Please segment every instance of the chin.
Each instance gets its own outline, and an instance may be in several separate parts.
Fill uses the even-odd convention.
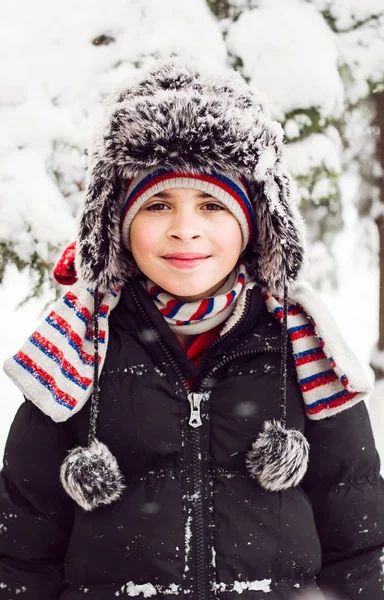
[[[163,286],[161,283],[159,285],[168,291],[172,296],[181,297],[186,297],[197,296],[203,294],[207,290],[211,289],[215,284],[215,282],[209,283],[202,282],[201,277],[195,282],[192,277],[190,281],[179,281],[175,284],[165,281]]]
[[[171,295],[175,296],[184,297],[195,296],[203,294],[207,290],[214,286],[201,286],[197,287],[197,286],[190,285],[185,287],[173,286],[167,286],[166,288]]]

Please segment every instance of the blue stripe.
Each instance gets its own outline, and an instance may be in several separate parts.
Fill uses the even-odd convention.
[[[326,371],[317,373],[308,377],[301,379],[298,381],[300,385],[312,382],[318,379],[324,378],[325,377],[335,372],[331,369]]]
[[[63,299],[64,303],[75,312],[76,316],[87,325],[88,325],[89,321],[86,317],[76,310],[76,309],[73,303],[70,301],[64,296]]]
[[[212,175],[230,187],[241,199],[249,215],[252,226],[254,230],[256,228],[255,215],[252,206],[248,197],[242,190],[233,180],[229,178],[224,175],[214,172],[210,173],[202,173],[208,175]]]
[[[79,381],[72,375],[68,372],[64,368],[61,361],[54,353],[49,351],[43,346],[33,338],[29,338],[29,341],[37,348],[46,356],[52,360],[58,365],[63,376],[71,381],[85,391],[87,388],[87,386]]]
[[[176,304],[172,310],[164,316],[168,318],[173,318],[184,304],[183,302],[178,302],[180,303]]]
[[[208,305],[206,310],[203,314],[199,316],[198,321],[204,319],[207,315],[211,313],[214,307],[214,299],[213,297],[208,299]]]
[[[77,317],[87,325],[88,325],[89,321],[93,319],[93,317],[90,318],[92,319],[87,319],[81,312],[77,311],[75,305],[69,300],[64,296],[63,298],[62,298],[65,304],[74,311]],[[106,318],[108,317],[108,313],[106,313],[99,311],[98,315],[100,319],[101,318]]]
[[[290,333],[294,333],[300,331],[308,330],[312,329],[312,325],[310,324],[304,324],[306,325],[301,325],[288,328],[288,332]]]
[[[94,294],[94,290],[93,290],[90,288],[86,288],[86,289],[90,294],[93,298]],[[113,297],[117,297],[117,293],[112,290],[111,289],[108,293],[112,295]]]
[[[315,354],[322,350],[320,347],[316,347],[314,348],[296,353],[293,353],[293,357],[296,359],[299,359],[303,357]]]
[[[76,352],[80,360],[84,365],[89,366],[94,366],[94,360],[90,361],[84,359],[81,353],[81,349],[69,336],[65,330],[61,327],[54,321],[53,322],[48,316],[45,321],[60,333],[67,341],[69,346],[71,346]]]
[[[184,321],[182,323],[183,325],[187,325],[203,319],[204,319],[206,315],[208,315],[213,310],[214,306],[214,298],[209,298],[208,301],[207,310],[201,315],[200,315],[198,319],[191,321],[192,320]]]
[[[44,380],[43,378],[36,374],[36,373],[32,368],[27,365],[16,356],[13,356],[14,360],[23,368],[28,372],[42,385],[49,391],[57,403],[71,410],[76,407],[74,407],[58,397],[51,387],[49,383]]]
[[[283,311],[283,307],[279,305],[273,311],[273,315],[275,315],[276,317],[277,313],[278,313]],[[298,308],[297,304],[293,304],[295,305],[288,305],[287,308],[288,312],[292,311],[293,310]]]
[[[330,403],[342,397],[347,394],[348,394],[348,390],[342,390],[342,391],[325,398],[316,401],[311,404],[309,404],[305,407],[308,409],[311,409],[316,407],[320,405]]]
[[[90,342],[94,342],[94,337],[87,334],[85,336],[85,340],[86,340]],[[100,337],[98,339],[98,343],[101,344],[105,344],[105,339]]]
[[[142,179],[142,181],[138,183],[132,191],[127,198],[125,203],[123,207],[122,213],[124,213],[132,197],[154,178],[168,173],[172,173],[172,170],[158,169],[148,174]]]
[[[232,304],[233,301],[236,296],[236,292],[233,290],[230,292],[231,296],[228,306],[231,304]]]

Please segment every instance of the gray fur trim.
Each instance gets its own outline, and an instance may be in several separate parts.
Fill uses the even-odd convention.
[[[104,125],[96,135],[93,147],[90,152],[89,179],[80,225],[76,261],[76,269],[80,279],[93,287],[97,284],[104,292],[124,283],[128,278],[138,272],[132,256],[121,243],[120,222],[128,181],[142,170],[155,167],[183,171],[196,172],[216,170],[243,176],[248,180],[259,235],[248,247],[244,254],[251,275],[259,285],[273,293],[281,292],[284,278],[288,284],[297,280],[305,260],[305,236],[303,222],[297,211],[292,193],[292,184],[283,164],[283,132],[281,126],[267,117],[257,96],[237,72],[222,68],[197,70],[178,59],[158,60],[151,69],[138,72],[134,80],[124,89],[114,94],[108,99]]]
[[[285,490],[298,485],[304,476],[308,466],[309,450],[308,442],[302,433],[297,430],[284,428],[280,421],[265,421],[263,430],[253,444],[252,449],[248,452],[246,460],[247,466],[252,477],[257,480],[264,489],[275,492]]]
[[[100,506],[110,504],[119,498],[125,487],[116,459],[105,444],[94,438],[89,447],[77,447],[71,450],[61,466],[60,477],[64,489],[73,500],[86,511],[90,511]]]

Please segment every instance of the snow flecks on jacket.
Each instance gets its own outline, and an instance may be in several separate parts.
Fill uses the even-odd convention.
[[[154,366],[154,370],[159,376],[163,378],[166,377],[166,374],[160,370],[157,366]]]
[[[216,551],[214,547],[215,546],[212,546],[211,551],[211,564],[213,568],[216,568]]]
[[[17,595],[28,591],[28,588],[25,586],[20,586],[14,590]],[[0,582],[0,590],[9,590],[9,593],[12,593],[10,588],[6,583],[2,582]]]
[[[262,579],[264,580],[246,581],[236,581],[231,584],[221,583],[217,583],[212,586],[214,592],[234,592],[241,595],[245,591],[261,591],[265,593],[271,592],[271,579]]]
[[[185,542],[185,557],[184,578],[189,569],[189,561],[191,553],[191,549],[192,527],[192,512],[191,508],[187,508],[189,513],[186,521],[184,538]]]
[[[123,585],[120,590],[115,593],[116,596],[120,596],[125,595],[131,597],[135,597],[141,595],[145,598],[149,598],[158,594],[167,595],[176,595],[180,594],[181,590],[180,586],[176,584],[171,584],[167,587],[158,585],[154,585],[150,583],[142,584],[136,584],[131,581]]]

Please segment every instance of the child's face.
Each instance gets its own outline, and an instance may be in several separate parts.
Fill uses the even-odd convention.
[[[229,210],[218,200],[201,191],[189,188],[174,188],[159,193],[147,200],[132,221],[130,229],[130,244],[134,259],[141,271],[149,278],[172,295],[189,302],[203,298],[215,292],[221,285],[237,263],[242,248],[242,236],[239,223]],[[197,253],[204,256],[198,260],[185,260],[165,258],[169,254]]]

